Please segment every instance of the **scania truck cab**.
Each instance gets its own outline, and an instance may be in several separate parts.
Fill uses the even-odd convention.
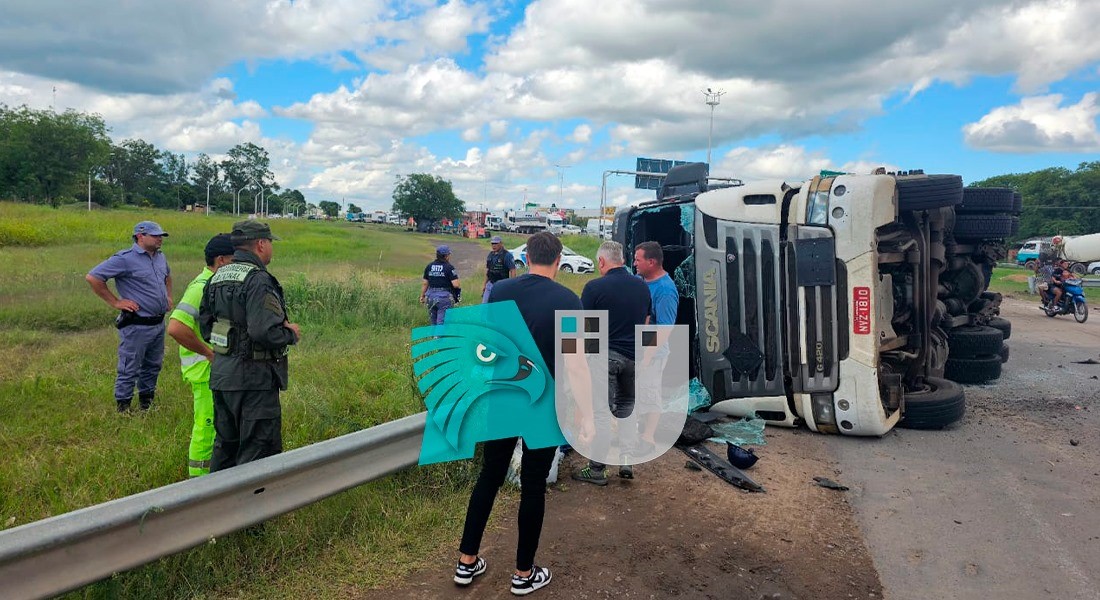
[[[961,177],[914,174],[893,175],[824,174],[802,183],[767,181],[709,189],[705,181],[667,186],[675,193],[616,213],[613,235],[632,257],[635,244],[655,240],[663,246],[666,270],[673,276],[681,297],[677,321],[690,326],[692,341],[691,371],[709,392],[713,411],[739,416],[757,415],[772,424],[807,427],[818,432],[873,436],[885,434],[904,418],[915,427],[942,427],[961,418],[965,409],[962,387],[942,378],[948,351],[947,333],[939,326],[946,314],[937,296],[946,261],[944,241],[963,191]]]

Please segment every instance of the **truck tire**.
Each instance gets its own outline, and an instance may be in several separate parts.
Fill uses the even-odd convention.
[[[925,175],[923,176],[904,176],[896,178],[898,195],[898,208],[903,211],[924,210],[955,206],[963,199],[963,185],[961,176],[955,175]]]
[[[1085,275],[1087,271],[1087,265],[1077,262],[1071,263],[1070,270],[1071,272],[1078,276]]]
[[[1039,264],[1036,259],[1029,259],[1023,265],[1025,269],[1034,272],[1037,268]]]
[[[1021,214],[1023,205],[1022,198],[1022,194],[1019,192],[1014,192],[1014,199],[1013,212],[1016,214]]]
[[[1003,339],[1007,341],[1011,337],[1012,327],[1011,321],[1002,317],[992,317],[987,325],[1001,331]]]
[[[949,360],[953,358],[972,358],[978,356],[985,356],[997,354],[1003,345],[1003,335],[1001,330],[986,326],[964,326],[952,329],[948,336],[949,352]]]
[[[956,239],[963,240],[1001,239],[1012,235],[1013,227],[1018,227],[1018,218],[1008,215],[961,214],[956,216],[955,225],[953,233]]]
[[[978,384],[996,380],[1001,376],[1003,360],[1001,354],[1002,349],[998,349],[997,353],[970,358],[949,358],[945,367],[945,378],[959,383],[970,384]]]
[[[1008,363],[1010,356],[1010,347],[1006,344],[1003,345],[1000,353],[1000,357],[1003,364]]]
[[[954,382],[934,377],[924,377],[924,388],[907,392],[904,396],[905,411],[897,426],[912,429],[941,429],[961,419],[965,413],[965,395],[961,386]]]
[[[974,214],[1007,213],[1014,212],[1015,200],[1015,191],[1009,188],[964,188],[962,201],[956,208],[956,214]]]

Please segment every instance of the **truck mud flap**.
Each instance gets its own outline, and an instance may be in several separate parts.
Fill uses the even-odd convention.
[[[735,467],[726,460],[718,456],[703,444],[698,444],[686,447],[681,446],[680,449],[695,462],[722,479],[738,488],[753,492],[765,492],[764,488],[755,482],[741,470]]]

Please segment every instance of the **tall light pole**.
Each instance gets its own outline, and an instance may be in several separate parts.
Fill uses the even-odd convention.
[[[559,169],[559,199],[558,206],[560,210],[562,202],[564,179],[564,173],[566,168],[571,168],[571,165],[557,165],[556,163],[555,168]]]
[[[712,148],[714,108],[720,103],[720,97],[726,93],[721,90],[715,91],[708,87],[704,92],[705,98],[705,103],[710,106],[710,122],[708,138],[707,165],[708,175],[711,163],[711,154]]]

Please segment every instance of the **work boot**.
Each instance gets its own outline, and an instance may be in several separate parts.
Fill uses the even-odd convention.
[[[149,409],[151,405],[154,398],[154,393],[150,393],[146,394],[139,394],[140,409],[144,411]]]
[[[129,411],[131,406],[131,402],[127,401],[125,402],[121,401],[117,401],[117,413],[125,413]]]

